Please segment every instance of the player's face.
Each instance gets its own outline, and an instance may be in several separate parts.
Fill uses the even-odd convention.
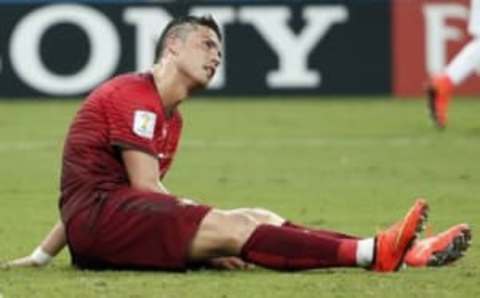
[[[190,32],[185,39],[179,51],[178,61],[180,70],[187,76],[199,87],[206,87],[214,75],[221,60],[220,42],[215,32],[209,28],[204,26],[199,26]]]

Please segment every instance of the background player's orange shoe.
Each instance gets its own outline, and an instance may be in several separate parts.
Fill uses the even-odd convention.
[[[453,84],[448,76],[444,75],[440,75],[432,78],[432,79],[427,89],[428,101],[428,105],[430,112],[431,117],[437,127],[441,128],[445,128],[447,121],[447,115],[448,105],[452,94],[453,88]]]
[[[424,199],[417,199],[403,219],[386,230],[379,233],[376,237],[374,261],[370,269],[381,272],[386,272],[397,271],[403,263],[404,257],[407,251],[411,246],[416,238],[418,233],[423,228],[423,224],[427,217],[428,205]]]
[[[449,264],[461,258],[470,245],[471,231],[467,224],[458,224],[439,234],[417,241],[407,253],[404,260],[407,265],[415,267],[432,266],[440,266]]]

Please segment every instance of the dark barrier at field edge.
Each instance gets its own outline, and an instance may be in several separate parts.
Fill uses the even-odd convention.
[[[218,2],[214,5],[136,4],[55,4],[51,5],[31,4],[0,4],[0,97],[59,96],[76,96],[83,95],[100,82],[116,73],[147,69],[153,58],[154,40],[164,25],[174,15],[211,13],[219,21],[226,35],[225,44],[225,61],[208,93],[212,95],[311,94],[390,94],[390,4],[386,1],[369,1],[363,2],[329,1],[320,4],[310,3],[247,5],[231,5]]]

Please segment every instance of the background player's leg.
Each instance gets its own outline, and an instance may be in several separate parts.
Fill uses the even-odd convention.
[[[471,0],[470,15],[469,21],[468,28],[470,34],[477,37],[477,38],[480,37],[480,0]]]
[[[448,66],[446,70],[446,74],[451,80],[454,86],[458,85],[462,82],[477,69],[480,67],[480,0],[471,0],[470,13],[468,28],[470,34],[474,36],[474,37],[456,56]]]
[[[458,54],[451,62],[446,69],[446,73],[452,82],[454,86],[458,85],[462,82],[477,69],[480,65],[480,38],[477,37],[469,42]]]
[[[432,77],[427,93],[428,99],[428,107],[431,113],[432,121],[440,128],[445,128],[447,123],[448,106],[452,95],[453,89],[461,83],[476,70],[480,69],[480,0],[471,0],[470,15],[468,30],[474,37],[454,58],[449,64],[443,72]]]

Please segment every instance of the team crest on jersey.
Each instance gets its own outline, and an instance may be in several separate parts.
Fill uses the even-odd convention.
[[[144,138],[153,139],[156,122],[157,115],[155,113],[147,111],[137,110],[134,114],[133,128],[133,132],[137,135]]]

